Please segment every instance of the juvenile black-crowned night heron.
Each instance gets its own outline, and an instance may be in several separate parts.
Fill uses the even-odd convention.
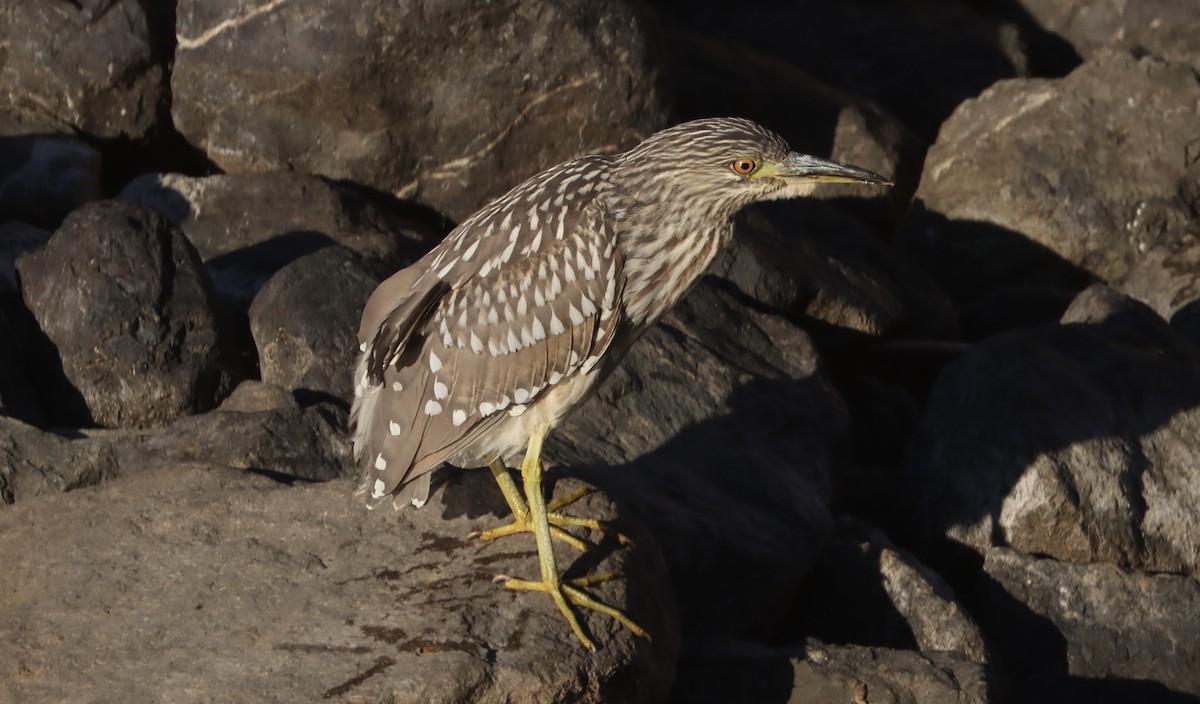
[[[622,358],[631,344],[685,294],[730,240],[735,212],[752,202],[805,196],[820,182],[890,183],[883,177],[862,169],[792,152],[782,138],[749,120],[726,118],[691,121],[657,133],[626,153],[612,156],[586,156],[535,175],[466,220],[418,262],[384,281],[370,298],[362,316],[353,418],[355,455],[367,470],[366,491],[375,503],[392,496],[395,506],[423,506],[430,491],[430,473],[444,462],[463,467],[490,466],[515,517],[512,524],[476,535],[484,540],[521,532],[534,533],[541,567],[541,582],[503,578],[507,588],[548,592],[584,646],[594,648],[577,621],[572,604],[611,615],[639,635],[646,635],[618,610],[593,600],[579,588],[598,579],[566,581],[559,578],[551,543],[554,537],[581,548],[585,545],[562,528],[573,526],[604,529],[595,522],[563,515],[556,510],[578,496],[546,505],[542,486],[541,447],[546,434],[590,394]],[[523,449],[523,496],[505,466]]]

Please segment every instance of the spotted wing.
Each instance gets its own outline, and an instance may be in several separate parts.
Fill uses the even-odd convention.
[[[359,377],[371,369],[371,360],[385,361],[378,386],[368,373],[370,417],[360,413],[358,422],[368,424],[357,445],[370,471],[369,492],[378,499],[396,491],[398,502],[423,503],[428,493],[428,472],[478,441],[487,444],[489,431],[505,418],[522,415],[556,385],[592,369],[613,339],[624,273],[611,218],[595,197],[548,211],[536,200],[519,213],[521,226],[501,230],[496,226],[517,220],[512,209],[491,211],[483,221],[468,222],[429,255],[428,270],[434,279],[449,285],[414,326],[384,323],[380,330],[413,330],[399,346],[385,334],[372,340],[364,354]],[[504,237],[489,241],[483,234],[489,224]],[[454,239],[469,224],[477,239]],[[487,450],[500,455],[511,448],[495,447]]]

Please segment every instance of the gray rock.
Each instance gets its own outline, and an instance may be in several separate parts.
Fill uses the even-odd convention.
[[[944,125],[925,162],[925,172],[916,196],[921,206],[911,211],[901,239],[907,252],[916,258],[955,299],[971,299],[1006,284],[1036,283],[1080,289],[1091,279],[1114,280],[1128,273],[1143,250],[1155,244],[1167,231],[1196,218],[1184,195],[1200,174],[1200,161],[1185,156],[1195,151],[1195,104],[1200,98],[1200,79],[1191,66],[1111,51],[1095,57],[1062,80],[1019,80],[996,83],[976,99],[965,102]]]
[[[1193,537],[1200,531],[1200,451],[1195,441],[1200,429],[1200,354],[1150,310],[1099,286],[1082,293],[1064,317],[1064,324],[1013,332],[987,340],[947,367],[930,393],[924,418],[914,437],[906,467],[909,494],[902,502],[927,545],[963,545],[981,556],[993,544],[1076,562],[1098,562],[1154,571],[1190,573],[1200,570],[1200,551]]]
[[[785,702],[789,704],[863,704],[869,702],[887,702],[897,704],[983,704],[1004,699],[996,697],[984,666],[956,653],[924,652],[871,647],[826,645],[810,639],[807,643],[782,649],[736,642],[713,642],[691,651],[682,662],[673,700],[693,704],[741,702]]]
[[[1125,277],[1115,283],[1114,287],[1123,293],[1146,304],[1167,321],[1172,321],[1176,314],[1200,300],[1200,222],[1186,227],[1174,230],[1147,251]]]
[[[0,698],[15,701],[61,701],[100,692],[109,700],[195,702],[244,700],[390,702],[659,702],[670,685],[678,642],[661,562],[648,535],[597,494],[587,498],[587,512],[620,520],[638,538],[638,548],[597,555],[600,570],[620,570],[625,577],[590,589],[597,597],[625,609],[653,633],[654,641],[637,638],[605,617],[583,616],[601,648],[593,655],[577,645],[551,600],[540,594],[515,594],[491,582],[496,573],[533,577],[538,569],[531,537],[520,536],[489,543],[465,540],[468,531],[496,525],[503,502],[487,471],[455,475],[421,510],[367,512],[347,480],[289,488],[260,476],[209,465],[182,465],[165,472],[115,481],[93,489],[24,502],[1,512],[0,579]],[[561,545],[560,560],[570,566],[579,556]]]
[[[547,442],[547,457],[635,506],[646,516],[669,564],[686,631],[695,634],[745,635],[773,630],[813,565],[831,528],[828,492],[831,447],[846,436],[845,409],[823,373],[808,336],[781,317],[757,310],[707,279],[636,344],[611,378]]]
[[[990,659],[983,633],[945,580],[895,544],[879,530],[855,519],[840,516],[834,534],[796,605],[797,631],[825,642],[956,653],[985,665]]]
[[[1200,696],[1200,585],[1194,577],[1124,572],[1111,565],[1082,565],[1024,555],[1000,547],[988,551],[984,567],[988,579],[980,590],[981,613],[986,614],[987,626],[1028,696],[1044,701],[1194,701],[1181,693]]]
[[[346,247],[330,246],[292,262],[276,273],[257,295],[249,310],[250,327],[259,353],[259,366],[263,380],[291,389],[300,389],[331,395],[344,401],[348,408],[353,396],[352,372],[358,355],[357,332],[359,314],[380,279],[367,270],[358,256]]]
[[[1159,40],[1173,29],[1193,28],[1200,19],[1200,8],[1193,3],[1170,0],[1141,0],[1131,3],[1124,0],[1018,0],[1018,4],[1044,27],[1066,38],[1082,56],[1090,58],[1109,47],[1132,48],[1159,45]],[[1179,33],[1179,39],[1189,38],[1192,52],[1196,52],[1195,34]],[[1181,41],[1170,45],[1182,48],[1187,44]]]
[[[54,349],[43,353],[47,383],[55,377],[55,350],[70,388],[49,394],[57,398],[55,412],[71,412],[65,407],[78,396],[87,404],[81,417],[57,418],[60,422],[117,427],[160,427],[182,416],[212,408],[232,387],[228,348],[218,321],[211,284],[194,249],[178,231],[150,209],[114,201],[100,201],[75,211],[44,247],[17,260],[25,303]]]
[[[0,210],[0,221],[18,221],[52,229],[57,228],[68,213],[80,206],[101,197],[101,156],[98,151],[79,138],[65,135],[33,135],[29,136],[0,138]]]
[[[105,139],[145,137],[160,124],[168,97],[165,65],[169,58],[165,9],[135,0],[82,0],[68,3],[6,2],[0,7],[0,47],[4,47],[4,63],[0,70],[0,89],[9,110],[25,123],[27,132],[69,132],[75,130]]]
[[[178,44],[172,77],[174,122],[178,130],[226,172],[244,174],[291,169],[355,181],[429,205],[459,221],[534,172],[581,154],[629,147],[665,124],[667,99],[662,91],[654,19],[642,4],[627,0],[599,5],[579,0],[551,5],[536,2],[403,5],[379,1],[345,7],[312,0],[247,9],[243,3],[184,0],[178,6]]]
[[[0,504],[23,502],[36,496],[59,493],[81,487],[92,485],[120,474],[118,457],[110,443],[71,439],[33,427],[14,418],[0,416]]]
[[[340,244],[358,253],[371,270],[381,277],[411,263],[438,241],[447,229],[419,208],[386,198],[373,198],[361,189],[305,174],[275,172],[254,176],[220,175],[196,178],[175,174],[146,174],[127,184],[118,198],[151,207],[184,232],[203,258],[220,295],[244,310],[273,273],[297,259],[332,244]]]

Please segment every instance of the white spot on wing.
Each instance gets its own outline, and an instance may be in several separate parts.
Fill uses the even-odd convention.
[[[487,416],[492,414],[496,410],[496,406],[489,402],[481,402],[479,405],[479,411],[482,416]]]
[[[569,317],[573,325],[580,325],[584,320],[583,316],[573,303],[569,306],[568,313]]]
[[[376,479],[373,486],[372,498],[381,498],[385,495],[384,490],[386,486],[382,480]]]
[[[562,323],[557,317],[553,311],[551,311],[550,326],[550,330],[551,334],[556,335],[562,334],[566,330]]]
[[[378,470],[382,471],[386,469],[387,465],[387,462],[382,453],[379,453],[376,458],[374,462],[374,467]]]
[[[509,412],[511,416],[519,416],[524,413],[527,407],[519,404],[512,407]]]
[[[393,391],[398,392],[403,391],[403,385],[398,381],[393,381],[391,386]]]
[[[529,398],[529,391],[523,388],[518,388],[514,390],[513,395],[514,400],[519,404],[525,403]]]
[[[424,408],[425,415],[436,416],[442,412],[442,405],[435,400],[431,399],[426,404]]]
[[[401,432],[401,425],[396,421],[394,420],[389,422],[389,430],[390,434],[394,436],[398,436]]]
[[[470,336],[470,345],[473,352],[477,354],[481,354],[484,348],[482,341],[472,329]]]
[[[435,381],[434,390],[435,398],[440,400],[445,399],[448,395],[448,388],[443,382]]]
[[[438,356],[431,350],[429,357],[429,365],[432,372],[437,373],[442,367],[442,362]]]
[[[456,409],[452,415],[452,422],[454,426],[461,426],[465,421],[467,416],[463,409]]]

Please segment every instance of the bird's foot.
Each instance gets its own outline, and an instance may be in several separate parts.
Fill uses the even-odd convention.
[[[497,575],[493,581],[502,584],[508,589],[516,591],[538,591],[548,593],[553,599],[574,633],[586,649],[595,651],[595,645],[582,629],[572,605],[590,609],[609,616],[631,631],[635,635],[650,640],[649,634],[625,615],[621,610],[594,599],[583,591],[583,588],[615,579],[617,575],[610,573],[600,574],[562,581],[556,579],[549,583],[545,581],[532,581],[513,578],[506,575]]]
[[[579,527],[602,532],[615,537],[621,545],[632,545],[633,541],[604,522],[596,519],[585,518],[559,513],[558,509],[576,502],[592,492],[591,488],[583,487],[547,504],[547,520],[550,525],[551,537],[567,544],[581,552],[588,552],[589,544],[564,530],[570,527]],[[489,530],[473,531],[467,535],[468,539],[493,540],[501,537],[523,533],[533,533],[534,529],[523,499],[518,505],[515,500],[510,500],[513,509],[514,517],[512,522]]]

